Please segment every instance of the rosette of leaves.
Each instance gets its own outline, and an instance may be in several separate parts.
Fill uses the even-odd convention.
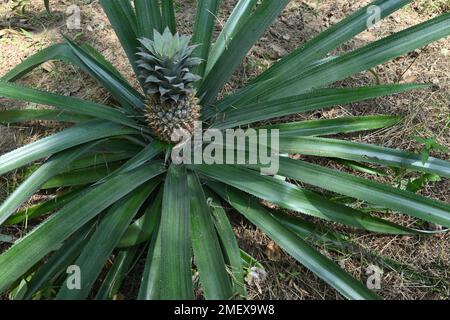
[[[171,0],[154,1],[102,0],[101,4],[124,49],[142,88],[134,88],[102,55],[87,44],[78,44],[69,39],[49,47],[28,58],[3,77],[0,83],[0,97],[53,106],[47,110],[24,109],[0,111],[0,123],[20,123],[32,120],[51,120],[72,123],[68,128],[1,156],[0,175],[33,165],[31,171],[0,206],[0,225],[19,225],[26,221],[37,225],[0,256],[0,292],[21,290],[20,298],[109,299],[120,290],[126,275],[134,270],[136,260],[146,258],[138,299],[194,299],[193,270],[198,271],[199,284],[206,299],[245,298],[244,276],[245,254],[240,250],[224,207],[232,208],[258,227],[286,252],[345,297],[351,299],[375,299],[379,297],[316,249],[315,245],[330,241],[339,245],[347,241],[336,231],[327,229],[319,222],[309,222],[304,215],[316,217],[318,221],[331,221],[365,232],[396,235],[418,235],[426,232],[397,224],[337,201],[333,195],[338,194],[369,204],[399,212],[427,222],[450,227],[450,205],[444,203],[306,160],[281,157],[279,175],[289,179],[260,175],[259,165],[174,165],[168,156],[173,145],[166,142],[150,128],[146,115],[149,95],[157,93],[140,75],[139,39],[155,40],[155,30],[161,35],[167,27],[172,38],[176,33],[175,11]],[[197,14],[190,44],[196,46],[189,54],[203,61],[188,71],[202,79],[191,84],[199,105],[199,116],[205,128],[227,129],[248,126],[258,129],[262,121],[313,110],[323,109],[413,90],[427,90],[428,84],[386,84],[362,87],[334,88],[332,84],[450,35],[450,17],[448,13],[338,56],[328,55],[335,49],[367,29],[372,11],[362,8],[298,48],[242,87],[224,97],[218,96],[254,44],[288,4],[289,0],[239,0],[217,38],[213,39],[219,0],[199,0]],[[365,116],[271,125],[280,131],[280,154],[298,154],[343,160],[369,170],[370,165],[399,168],[449,178],[450,163],[430,156],[423,164],[420,155],[374,145],[327,137],[331,135],[382,128],[398,122],[397,116]],[[96,79],[111,95],[114,102],[106,105],[25,87],[13,83],[48,60],[60,60],[78,67]],[[408,0],[378,0],[370,4],[378,6],[382,18],[409,4]],[[81,269],[80,290],[70,290],[66,284],[68,265]],[[54,198],[23,209],[24,205],[34,194],[47,189],[56,190]],[[297,213],[290,216],[262,205],[261,199]],[[171,103],[178,104],[174,93]],[[170,86],[177,84],[166,78]]]

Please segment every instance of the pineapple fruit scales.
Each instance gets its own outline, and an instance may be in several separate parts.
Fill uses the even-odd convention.
[[[192,57],[192,53],[196,46],[189,46],[190,37],[177,34],[173,35],[168,28],[161,34],[155,30],[153,40],[142,38],[138,40],[142,46],[139,48],[137,64],[140,72],[140,78],[144,80],[144,87],[147,98],[146,109],[146,115],[149,126],[159,138],[167,142],[173,142],[171,137],[174,130],[184,129],[192,134],[194,127],[194,122],[199,120],[201,110],[192,85],[202,78],[191,72],[192,68],[202,63],[202,58]]]

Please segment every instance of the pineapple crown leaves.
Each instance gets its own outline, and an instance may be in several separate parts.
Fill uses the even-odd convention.
[[[145,81],[145,88],[146,94],[158,94],[162,102],[169,100],[176,102],[184,98],[193,92],[192,84],[202,78],[192,73],[191,69],[204,61],[197,57],[192,57],[192,54],[197,45],[189,45],[191,37],[177,34],[173,35],[167,27],[162,34],[155,30],[153,40],[146,38],[141,38],[137,40],[143,45],[139,48],[137,64],[140,71],[139,77]]]

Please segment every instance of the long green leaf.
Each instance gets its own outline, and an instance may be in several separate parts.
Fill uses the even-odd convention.
[[[352,75],[372,68],[378,65],[435,41],[450,34],[450,13],[447,13],[405,30],[365,46],[352,52],[348,53],[328,62],[307,69],[302,73],[293,77],[270,80],[262,83],[248,98],[268,99],[272,100],[282,98],[294,92],[304,92],[312,88],[316,88],[324,86],[346,78]]]
[[[110,139],[94,143],[93,147],[89,149],[95,154],[91,157],[81,159],[73,162],[73,164],[69,166],[69,171],[78,168],[83,168],[96,165],[107,162],[108,159],[113,160],[122,160],[123,154],[128,158],[132,157],[136,152],[133,145],[120,143],[122,141],[114,141],[114,139]],[[60,195],[58,195],[54,198],[25,209],[10,217],[3,225],[11,225],[20,223],[40,216],[61,208],[68,202],[77,197],[82,192],[86,189],[75,189]],[[114,152],[118,152],[119,158],[115,157]],[[101,154],[105,152],[111,152],[111,154]]]
[[[341,204],[332,201],[313,192],[298,187],[286,182],[267,176],[263,176],[258,172],[235,166],[225,165],[218,166],[214,165],[196,165],[193,169],[213,179],[234,187],[285,208],[297,211],[320,218],[337,222],[350,226],[375,232],[393,234],[407,234],[414,233],[414,231],[397,225],[376,217],[371,216]]]
[[[154,158],[164,149],[164,144],[158,141],[154,141],[145,147],[137,154],[132,158],[125,163],[119,170],[112,174],[115,175],[126,172],[130,171],[150,161]]]
[[[138,251],[138,247],[128,249],[120,251],[115,258],[113,264],[96,295],[95,300],[112,300],[113,298],[118,292],[126,276],[132,267],[134,261],[135,261]]]
[[[135,73],[138,74],[137,64],[135,63],[137,58],[136,53],[139,46],[138,40],[138,22],[134,11],[130,1],[120,1],[100,0],[100,3],[110,22],[121,44]]]
[[[41,189],[45,190],[50,189],[66,187],[80,186],[89,184],[100,181],[100,180],[105,178],[122,166],[120,162],[118,163],[104,164],[92,167],[84,168],[62,173],[55,176],[42,185]]]
[[[159,218],[161,212],[162,200],[162,194],[160,191],[157,196],[153,200],[152,204],[145,212],[142,217],[138,219],[129,226],[125,232],[117,246],[119,248],[125,248],[135,246],[149,240],[157,227]]]
[[[92,154],[75,161],[70,165],[67,168],[64,173],[73,171],[74,170],[85,169],[90,167],[103,166],[108,166],[117,162],[130,159],[131,157],[135,156],[135,153],[131,153],[126,151],[122,152],[108,153],[102,153],[96,152]]]
[[[161,299],[193,299],[193,288],[191,270],[190,222],[189,195],[186,167],[171,165],[168,171],[164,187],[160,233],[161,233],[161,281],[160,285]]]
[[[145,37],[149,39],[153,39],[154,30],[163,31],[161,26],[162,24],[161,9],[159,5],[159,1],[151,0],[134,0],[134,3],[137,20],[138,32],[139,37]]]
[[[144,166],[134,171],[112,178],[108,182],[103,184],[84,193],[48,219],[26,236],[17,242],[7,251],[0,256],[0,292],[4,292],[17,279],[41,259],[56,248],[58,245],[91,219],[114,203],[128,194],[141,185],[164,171],[161,164],[157,163]]]
[[[33,276],[31,280],[28,284],[27,292],[23,299],[26,300],[31,299],[33,295],[47,283],[65,271],[68,266],[75,261],[77,256],[79,255],[94,229],[92,224],[88,224],[68,238],[60,248],[41,266]]]
[[[396,261],[387,257],[381,256],[354,243],[342,234],[316,225],[312,223],[296,217],[289,216],[278,211],[272,211],[270,213],[286,227],[306,241],[311,242],[332,251],[336,251],[340,254],[345,253],[349,253],[354,254],[356,250],[368,258],[372,263],[372,261],[383,267],[386,267],[396,272],[401,272],[403,276],[409,279],[427,279],[426,274],[425,276],[420,274],[414,270],[410,266],[399,263]]]
[[[0,123],[5,124],[21,123],[22,122],[42,120],[48,121],[69,122],[76,123],[84,121],[92,120],[92,117],[71,112],[63,111],[59,110],[45,109],[22,109],[18,110],[0,110]]]
[[[257,1],[258,0],[239,0],[239,1],[234,8],[230,16],[224,26],[222,31],[219,35],[214,45],[211,50],[207,63],[207,67],[205,73],[208,74],[219,58],[226,49],[229,43],[234,37],[238,32],[240,28],[249,16]]]
[[[125,144],[119,140],[115,142],[113,138],[106,140],[100,140],[100,142],[96,142],[87,152],[92,152],[93,156],[74,161],[69,167],[69,171],[79,168],[83,168],[109,162],[108,160],[113,161],[122,160],[124,152],[127,156],[126,158],[132,157],[136,152],[135,146],[128,143]],[[11,225],[20,223],[40,216],[51,212],[60,208],[83,192],[84,190],[76,189],[69,192],[57,196],[52,199],[22,210],[5,221],[4,225]]]
[[[196,265],[198,269],[205,298],[211,300],[224,300],[231,299],[232,293],[231,282],[225,267],[225,262],[221,250],[219,240],[217,236],[209,207],[202,187],[195,173],[188,176],[188,183],[190,198],[190,209],[192,236],[192,243]]]
[[[20,223],[26,221],[33,219],[61,208],[67,203],[71,201],[81,194],[85,190],[76,189],[60,195],[55,196],[53,199],[45,201],[20,211],[16,214],[12,216],[4,222],[3,226],[15,225]]]
[[[368,299],[379,299],[379,297],[371,291],[360,282],[356,280],[343,270],[336,264],[314,249],[299,237],[286,228],[262,206],[255,201],[249,201],[242,193],[229,189],[221,189],[221,196],[235,208],[285,250],[298,261],[313,272],[319,277],[337,290],[348,299],[355,299],[359,300]]]
[[[164,150],[164,144],[156,140],[155,140],[140,151],[134,158],[129,161],[123,166],[123,170],[126,171],[132,170],[150,161],[154,158]]]
[[[210,209],[214,218],[214,223],[219,237],[222,244],[222,249],[229,265],[231,275],[233,283],[233,287],[235,294],[235,296],[244,298],[248,296],[245,288],[244,275],[245,277],[239,246],[232,227],[227,215],[220,204],[220,200],[211,192],[207,193],[208,200],[211,200]]]
[[[230,42],[208,74],[199,90],[199,94],[202,98],[202,105],[210,105],[216,98],[222,88],[242,62],[246,55],[253,45],[272,23],[278,15],[286,6],[290,0],[263,0],[252,14],[252,18],[246,20],[236,35]]]
[[[98,119],[108,120],[113,122],[122,124],[136,128],[140,128],[133,119],[129,117],[124,113],[119,110],[99,104],[75,98],[42,91],[17,85],[12,83],[6,82],[0,80],[0,96],[6,98],[53,106],[64,111],[74,112],[80,114],[94,117]]]
[[[116,246],[127,227],[142,205],[148,196],[160,181],[153,180],[141,187],[112,206],[101,220],[96,230],[91,237],[78,258],[75,263],[83,272],[81,279],[81,290],[72,290],[66,286],[62,286],[57,295],[56,299],[63,300],[86,299],[89,294],[94,283],[101,271],[106,261]]]
[[[312,120],[277,124],[260,127],[268,130],[279,129],[279,136],[319,136],[332,135],[340,133],[348,133],[360,131],[374,130],[391,126],[399,123],[401,117],[393,116],[385,116],[382,115],[378,116],[366,116],[344,117],[333,119],[328,119]]]
[[[430,157],[425,164],[423,163],[420,155],[410,153],[395,149],[388,148],[362,143],[332,139],[309,137],[280,136],[279,152],[284,153],[288,153],[293,154],[297,153],[316,156],[337,158],[395,167],[435,174],[446,177],[450,177],[450,162]]]
[[[192,43],[199,46],[194,50],[193,55],[200,58],[204,60],[204,63],[196,67],[193,71],[193,73],[197,74],[203,78],[206,67],[206,62],[208,59],[214,28],[218,10],[221,0],[199,0],[197,6],[197,13],[192,39]]]
[[[148,250],[145,265],[138,296],[138,300],[154,300],[161,299],[162,273],[162,269],[161,259],[162,255],[161,246],[161,212],[156,212],[157,216],[157,221]],[[158,196],[162,198],[164,190],[164,188],[161,188]]]
[[[1,77],[1,80],[6,81],[14,81],[19,79],[24,76],[32,70],[43,63],[50,60],[59,60],[63,61],[67,63],[72,63],[81,67],[83,65],[79,59],[75,55],[67,44],[63,43],[64,44],[58,44],[52,45],[38,52],[25,60],[16,66],[10,71],[8,73]]]
[[[344,104],[362,101],[388,95],[396,94],[407,91],[427,88],[429,85],[417,84],[396,84],[392,85],[385,85],[355,88],[320,89],[298,95],[290,95],[284,98],[274,100],[257,102],[248,104],[241,100],[238,104],[233,104],[230,109],[216,115],[213,125],[218,128],[228,128],[236,126],[293,114]],[[222,105],[217,108],[220,110],[231,106]]]
[[[176,32],[175,10],[174,7],[173,0],[161,0],[162,23],[162,28],[163,30],[168,27],[172,33],[173,34],[177,33]]]
[[[377,0],[362,8],[357,11],[312,39],[275,64],[265,72],[256,78],[252,83],[269,79],[294,76],[298,71],[310,66],[310,64],[322,58],[327,54],[369,27],[371,21],[374,17],[374,9],[376,9],[380,19],[383,19],[412,1],[410,0]]]
[[[86,122],[70,128],[22,147],[0,156],[0,176],[8,172],[26,165],[32,162],[78,145],[88,142],[102,139],[102,138],[139,133],[134,129],[125,127],[112,123],[95,120],[95,121]]]
[[[49,180],[56,175],[61,172],[72,162],[87,152],[92,147],[92,143],[88,145],[83,145],[54,156],[49,159],[46,163],[41,166],[18,187],[0,206],[0,226],[6,220],[25,202]]]
[[[66,37],[65,39],[74,53],[91,73],[95,76],[94,77],[100,80],[102,85],[108,90],[121,106],[130,112],[135,113],[137,108],[138,110],[144,108],[144,97],[120,77],[102,65],[99,65],[98,61],[80,46]],[[125,2],[121,1],[119,2],[123,3]]]
[[[84,52],[81,60],[68,43],[62,43],[50,46],[42,50],[26,59],[1,78],[1,80],[8,81],[14,81],[19,79],[44,62],[51,60],[59,60],[76,65],[96,79],[104,87],[110,92],[121,105],[138,108],[142,108],[144,104],[144,97],[129,85],[120,74],[100,53],[93,48],[87,45],[82,45]]]
[[[313,241],[322,245],[339,247],[343,246],[348,239],[342,234],[318,224],[313,223],[302,218],[297,216],[291,216],[283,213],[279,211],[270,210],[271,215],[281,222],[285,227],[291,230],[298,235],[303,239],[307,241]]]
[[[450,205],[448,204],[423,197],[410,192],[398,189],[383,184],[358,177],[302,161],[285,158],[280,158],[280,167],[279,174],[294,179],[328,190],[369,202],[378,205],[403,212],[411,216],[443,226],[450,227]]]

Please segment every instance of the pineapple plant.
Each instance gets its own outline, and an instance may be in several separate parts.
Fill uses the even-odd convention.
[[[0,254],[0,293],[9,292],[16,299],[88,299],[113,299],[140,258],[146,257],[137,299],[195,299],[195,286],[200,286],[205,299],[246,299],[245,272],[255,266],[254,259],[240,249],[225,207],[231,208],[259,228],[287,253],[347,299],[377,299],[381,298],[318,250],[317,246],[332,250],[352,250],[356,247],[341,233],[322,222],[331,220],[356,232],[409,236],[430,235],[423,221],[450,228],[450,205],[378,181],[316,163],[309,158],[279,157],[279,176],[260,175],[258,164],[176,164],[167,156],[173,149],[172,132],[180,128],[191,133],[194,121],[200,120],[205,127],[224,130],[246,126],[257,129],[266,127],[260,121],[416,90],[426,90],[431,85],[421,83],[389,84],[355,87],[333,87],[335,83],[450,35],[450,13],[444,14],[339,56],[328,55],[335,49],[367,29],[372,14],[369,6],[379,7],[380,18],[384,18],[411,2],[407,0],[375,0],[298,48],[237,90],[222,97],[222,90],[256,42],[290,1],[286,0],[239,0],[217,38],[213,38],[220,0],[199,0],[196,19],[191,38],[178,35],[173,0],[99,0],[129,60],[140,86],[134,88],[96,49],[68,38],[31,56],[0,78],[0,97],[51,106],[46,110],[28,109],[0,111],[0,123],[11,124],[37,120],[50,120],[73,124],[60,131],[0,156],[0,176],[29,166],[30,172],[0,205],[0,226],[20,226],[32,220],[37,226]],[[419,154],[347,140],[345,134],[389,127],[401,120],[394,116],[363,116],[272,124],[280,133],[279,153],[322,157],[332,161],[349,161],[365,168],[387,167],[450,178],[450,162],[431,157],[423,161]],[[78,67],[98,81],[111,95],[113,102],[107,105],[39,90],[14,83],[48,60],[60,60]],[[385,208],[418,220],[416,225],[402,225],[377,214],[377,208]],[[83,272],[78,290],[70,290],[66,269],[76,266]],[[44,190],[54,191],[54,197],[25,207],[30,197]],[[266,205],[267,202],[291,211],[292,215]],[[353,202],[341,203],[335,194],[350,198]],[[200,281],[192,281],[193,268]],[[304,216],[315,216],[313,223]]]
[[[174,130],[185,130],[192,135],[195,122],[200,120],[201,109],[192,84],[198,81],[202,78],[192,73],[192,69],[202,63],[201,58],[191,57],[196,46],[189,45],[191,37],[174,35],[167,27],[162,34],[154,29],[153,40],[146,38],[138,39],[141,45],[137,54],[140,59],[136,61],[139,69],[139,77],[144,83],[144,90],[147,98],[146,107],[146,116],[149,126],[161,140],[171,143]]]

